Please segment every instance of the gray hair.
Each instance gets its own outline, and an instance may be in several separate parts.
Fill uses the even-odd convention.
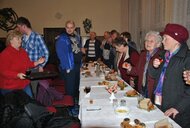
[[[162,38],[159,32],[155,31],[148,31],[150,32],[146,33],[145,38],[146,41],[148,37],[148,36],[153,35],[156,37],[156,41],[157,43],[161,43],[162,42]]]

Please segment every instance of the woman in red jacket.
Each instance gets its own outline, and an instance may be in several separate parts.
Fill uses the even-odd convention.
[[[142,96],[148,97],[152,99],[153,99],[152,94],[153,94],[154,84],[154,79],[152,79],[147,73],[149,63],[150,64],[152,64],[153,59],[159,56],[158,53],[159,53],[161,44],[162,38],[159,34],[159,32],[154,31],[150,31],[146,34],[145,39],[145,50],[143,50],[140,54],[138,65],[135,67],[136,66],[131,66],[131,64],[126,65],[128,66],[123,65],[123,68],[127,69],[129,74],[133,75],[138,76],[138,88],[137,88],[140,93],[144,95]]]
[[[1,52],[0,57],[0,91],[3,95],[11,91],[16,90],[24,90],[28,95],[32,97],[32,93],[29,85],[30,81],[24,78],[26,77],[25,73],[27,69],[31,68],[43,63],[46,60],[43,58],[39,58],[38,61],[34,62],[31,62],[25,50],[21,48],[21,39],[22,35],[19,31],[15,30],[13,30],[9,32],[7,36],[7,47]]]
[[[139,53],[133,48],[129,46],[128,45],[126,41],[121,37],[119,37],[115,39],[114,42],[116,49],[117,52],[119,52],[119,54],[117,62],[118,72],[123,80],[130,84],[131,86],[136,88],[135,86],[135,82],[133,82],[137,80],[137,77],[133,76],[134,75],[129,75],[127,74],[127,70],[122,67],[122,66],[124,62],[131,63],[132,66],[136,66],[138,63],[139,57]]]

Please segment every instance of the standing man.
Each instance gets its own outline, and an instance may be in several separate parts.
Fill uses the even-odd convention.
[[[22,41],[22,46],[26,51],[28,54],[31,61],[37,61],[40,57],[44,57],[45,58],[45,62],[42,64],[41,64],[36,68],[32,69],[32,72],[43,72],[43,68],[47,62],[48,61],[49,53],[47,46],[46,46],[44,41],[42,37],[37,33],[32,30],[32,27],[30,22],[27,18],[23,17],[19,17],[17,21],[17,27],[19,31],[23,34]],[[36,98],[37,90],[38,81],[32,81],[31,83],[34,96]]]
[[[71,95],[75,100],[75,106],[71,108],[71,111],[72,115],[77,116],[78,116],[78,105],[77,105],[79,94],[80,75],[80,70],[82,59],[82,53],[81,49],[82,45],[80,36],[79,35],[75,33],[75,25],[74,21],[68,20],[65,25],[66,31],[65,33],[61,34],[57,40],[56,45],[56,49],[57,55],[60,61],[61,77],[65,80],[65,84],[66,90],[67,95]]]

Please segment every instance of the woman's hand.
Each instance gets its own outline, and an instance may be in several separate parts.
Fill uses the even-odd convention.
[[[27,76],[23,73],[18,73],[17,76],[19,79],[25,79],[25,76]]]
[[[122,65],[122,68],[127,69],[128,72],[130,72],[132,68],[132,65],[130,63],[126,62],[125,61]]]
[[[185,79],[186,84],[190,85],[190,70],[185,70],[183,73],[184,81]]]
[[[172,116],[173,118],[175,118],[175,116],[179,113],[178,110],[175,109],[175,108],[171,108],[169,109],[164,113],[165,116]],[[172,115],[173,115],[173,116]]]
[[[156,68],[158,68],[162,62],[161,63],[160,59],[156,58],[153,60],[153,66]]]
[[[36,62],[34,62],[35,67],[36,66],[45,62],[45,57],[43,57],[39,58]]]

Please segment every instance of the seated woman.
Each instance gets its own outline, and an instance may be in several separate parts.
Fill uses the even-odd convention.
[[[127,42],[121,37],[119,37],[115,39],[113,43],[115,44],[116,50],[118,52],[119,52],[118,58],[117,62],[118,72],[123,80],[130,84],[133,87],[135,87],[135,82],[137,79],[137,77],[130,75],[127,74],[127,70],[122,66],[124,62],[130,63],[131,65],[135,67],[138,63],[139,57],[139,53],[133,48],[127,45]]]
[[[0,91],[2,95],[3,95],[14,90],[23,90],[31,97],[33,97],[31,89],[29,85],[30,81],[24,78],[26,77],[25,73],[28,68],[31,68],[43,63],[44,63],[45,59],[43,58],[39,58],[38,61],[34,62],[31,62],[25,50],[21,48],[21,39],[22,35],[19,31],[13,30],[9,32],[7,36],[7,42],[6,40],[7,46],[0,55]]]
[[[145,50],[143,50],[140,54],[138,65],[135,67],[131,66],[131,64],[123,64],[123,68],[127,69],[129,74],[133,75],[138,76],[138,86],[137,88],[140,93],[145,97],[147,97],[151,99],[153,99],[153,95],[154,83],[154,79],[151,78],[147,73],[148,65],[152,64],[152,61],[156,58],[158,58],[161,44],[162,38],[159,34],[159,32],[154,31],[150,31],[146,34],[145,39]]]

